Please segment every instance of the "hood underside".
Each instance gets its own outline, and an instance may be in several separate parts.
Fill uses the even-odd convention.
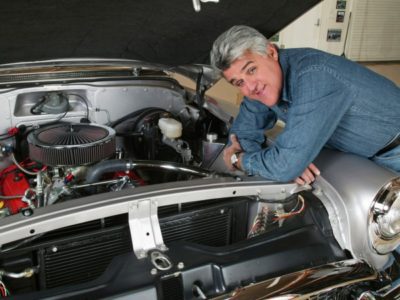
[[[194,11],[192,0],[157,1],[153,0],[122,0],[116,1],[94,0],[83,1],[75,0],[42,0],[38,1],[6,0],[0,2],[0,7],[2,23],[0,33],[0,64],[62,58],[94,57],[111,58],[124,58],[171,65],[179,65],[193,63],[208,63],[209,51],[216,37],[231,26],[238,24],[245,24],[253,27],[270,37],[313,6],[321,0],[268,0],[238,1],[220,0],[220,3],[201,3],[201,12]]]

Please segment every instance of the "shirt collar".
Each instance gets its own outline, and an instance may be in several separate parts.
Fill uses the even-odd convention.
[[[289,74],[290,70],[289,63],[289,58],[287,52],[283,49],[279,49],[279,62],[282,70],[283,78],[283,83],[281,95],[281,100],[291,103],[289,92],[289,84],[290,86],[289,79]]]

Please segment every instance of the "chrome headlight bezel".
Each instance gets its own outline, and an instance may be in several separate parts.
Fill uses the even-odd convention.
[[[375,197],[370,208],[368,218],[368,229],[370,242],[372,247],[376,253],[384,255],[389,253],[395,249],[400,245],[400,177],[399,177],[392,180],[382,188],[380,190]]]

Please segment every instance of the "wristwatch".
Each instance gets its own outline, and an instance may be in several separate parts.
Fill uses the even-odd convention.
[[[232,166],[236,168],[236,169],[240,169],[239,168],[237,164],[239,161],[239,156],[241,152],[237,152],[233,154],[232,154],[231,158],[230,158]]]

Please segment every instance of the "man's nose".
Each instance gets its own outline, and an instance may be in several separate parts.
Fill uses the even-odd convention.
[[[248,95],[250,95],[255,92],[256,84],[254,81],[250,80],[245,82],[245,88]]]

